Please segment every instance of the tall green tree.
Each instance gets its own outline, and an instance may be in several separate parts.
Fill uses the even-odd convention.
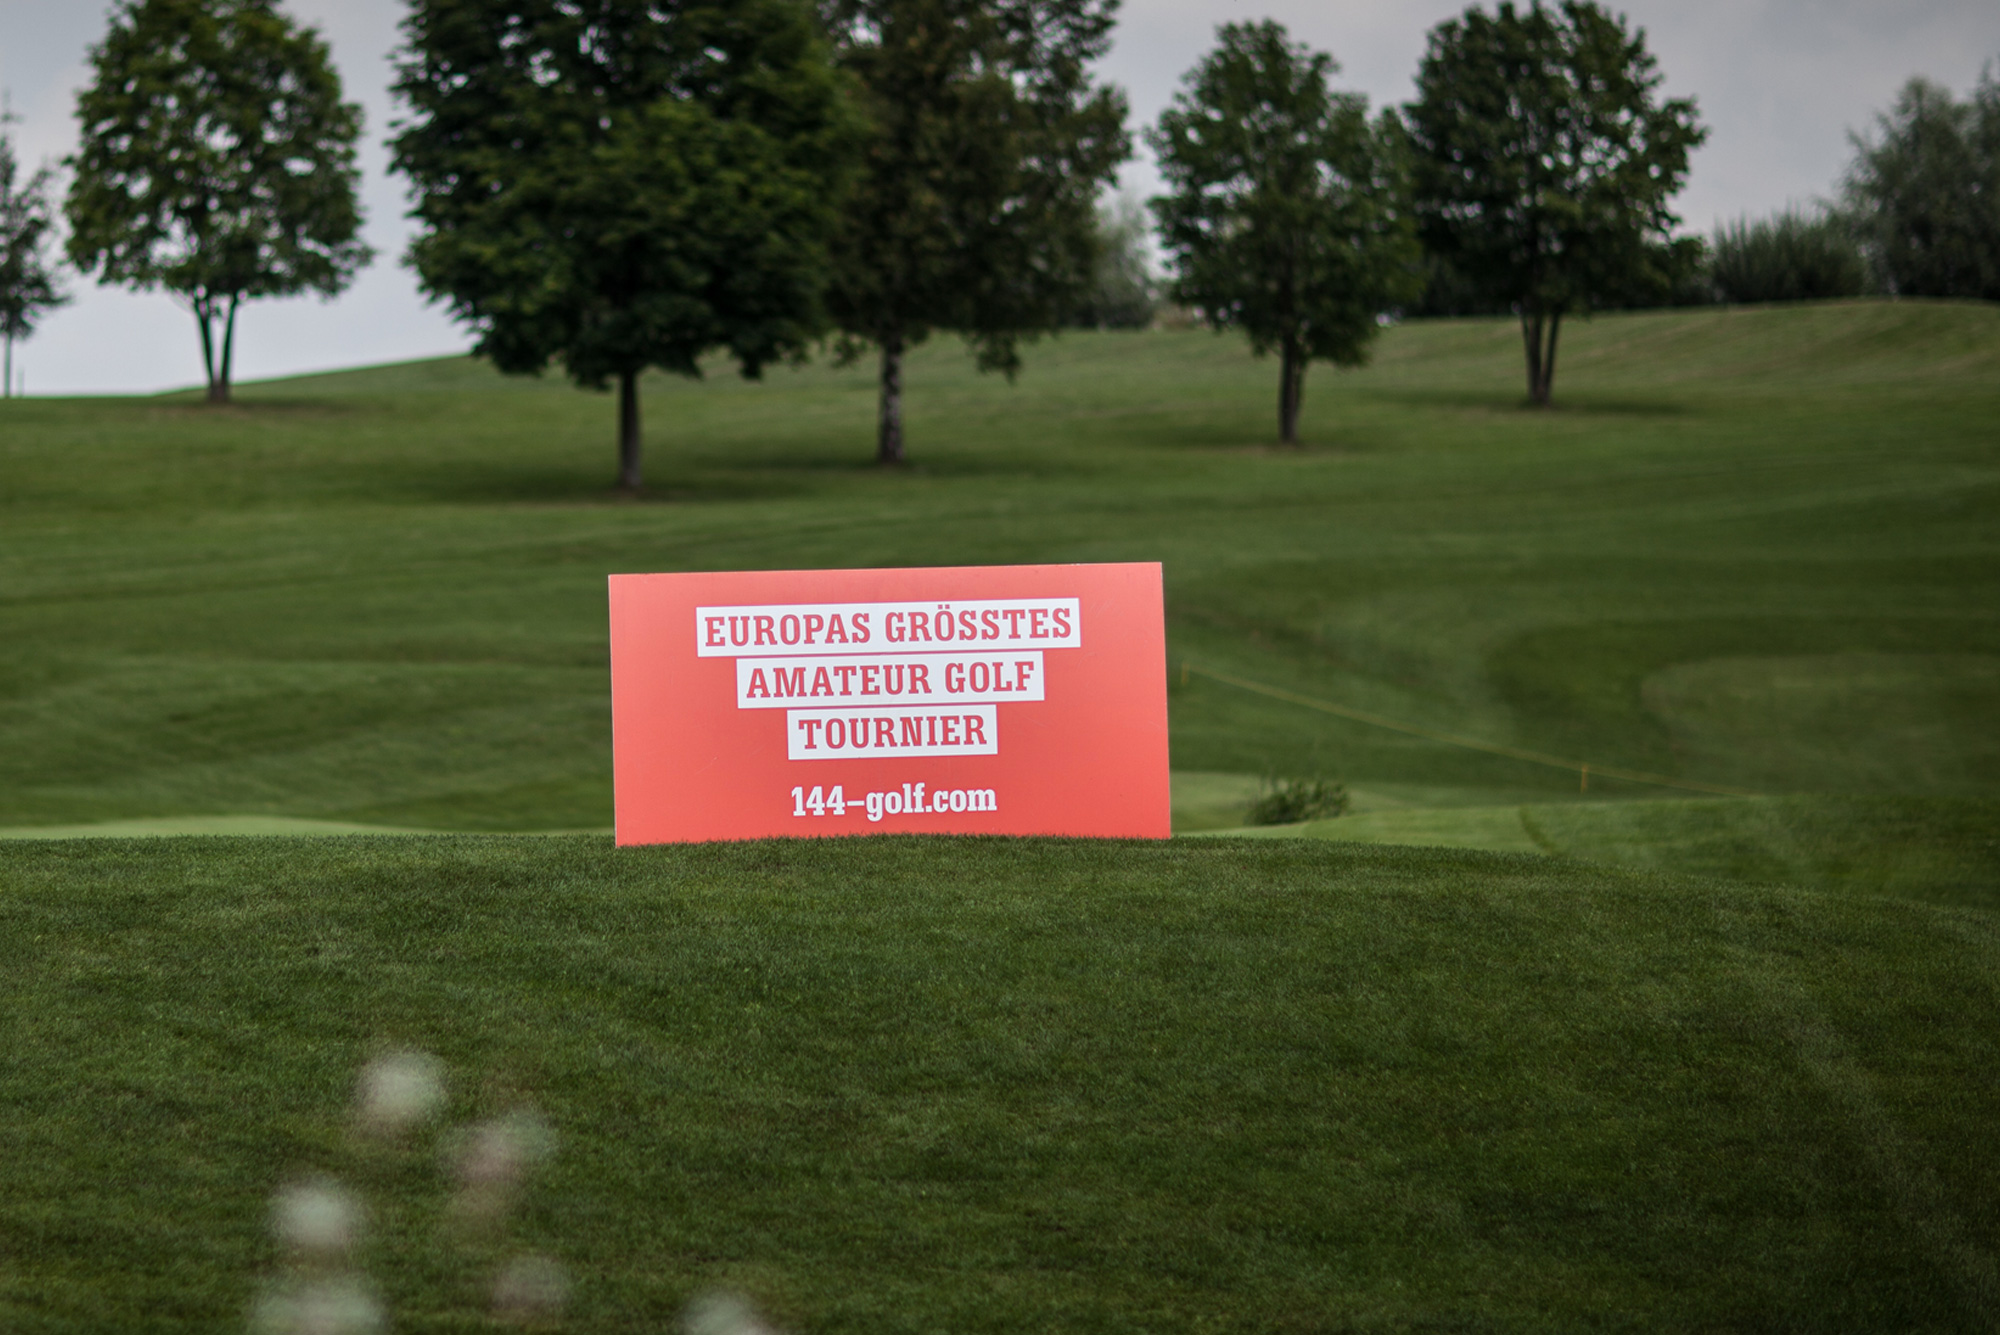
[[[314,291],[329,297],[343,289],[373,254],[360,240],[354,145],[363,124],[359,105],[345,102],[325,44],[314,31],[298,27],[267,0],[125,0],[113,11],[108,34],[90,53],[94,77],[77,102],[82,146],[67,162],[75,173],[65,205],[70,260],[103,283],[164,289],[192,307],[199,329],[210,402],[229,399],[237,309],[242,301]]]
[[[881,353],[877,460],[897,464],[905,457],[901,405],[904,354],[936,329],[956,330],[972,344],[981,369],[1017,374],[1021,341],[1057,327],[1090,293],[1100,246],[1094,215],[1095,198],[1130,152],[1122,93],[1092,84],[1089,65],[1108,48],[1117,0],[823,0],[822,10],[845,67],[860,80],[873,129],[835,248],[829,305],[851,353],[868,344]]]
[[[42,314],[63,304],[67,300],[58,283],[54,263],[46,251],[55,221],[49,197],[51,173],[45,166],[21,182],[11,137],[6,127],[12,116],[0,112],[0,340],[5,344],[0,366],[0,397],[11,397],[14,388],[13,343],[30,335]]]
[[[1418,99],[1406,108],[1422,241],[1477,297],[1518,311],[1525,345],[1530,400],[1544,407],[1550,402],[1561,321],[1567,313],[1669,296],[1682,270],[1700,262],[1699,240],[1671,238],[1679,220],[1667,207],[1686,179],[1689,155],[1706,137],[1691,99],[1659,100],[1662,78],[1642,34],[1590,0],[1566,0],[1556,6],[1500,4],[1492,15],[1475,7],[1433,29],[1417,76]]]
[[[1369,124],[1365,96],[1331,91],[1334,58],[1290,41],[1283,26],[1268,22],[1222,25],[1217,47],[1188,74],[1181,91],[1149,136],[1172,193],[1151,201],[1177,273],[1173,295],[1217,329],[1243,329],[1257,355],[1280,354],[1279,437],[1296,445],[1305,371],[1315,358],[1346,366],[1364,363],[1382,313],[1421,291],[1422,276],[1393,121]]]
[[[2000,299],[2000,88],[1988,69],[1970,101],[1959,101],[1946,89],[1921,78],[1911,79],[1870,136],[1854,136],[1856,155],[1843,187],[1847,212],[1885,287],[1902,295]]]
[[[635,491],[642,483],[638,377],[647,367],[698,377],[703,354],[726,348],[747,378],[803,349],[822,332],[826,254],[861,125],[805,0],[414,0],[396,89],[413,113],[392,144],[395,166],[410,178],[421,232],[409,252],[423,286],[477,332],[476,350],[509,374],[538,374],[556,360],[579,385],[601,389],[618,382],[619,483]]]

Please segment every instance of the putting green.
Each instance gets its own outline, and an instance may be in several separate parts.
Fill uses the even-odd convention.
[[[1848,653],[1774,657],[1736,656],[1679,664],[1646,677],[1641,690],[1646,708],[1663,721],[1678,753],[1697,766],[1730,755],[1754,755],[1751,785],[1785,786],[1793,775],[1815,774],[1814,787],[1827,791],[1990,792],[2000,785],[2000,727],[1967,726],[1972,719],[2000,720],[2000,655]]]

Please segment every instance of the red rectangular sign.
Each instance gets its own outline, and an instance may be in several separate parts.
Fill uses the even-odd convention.
[[[900,833],[987,833],[1165,838],[1171,831],[1161,567],[1119,564],[621,575],[609,577],[616,830],[619,845],[767,837]]]

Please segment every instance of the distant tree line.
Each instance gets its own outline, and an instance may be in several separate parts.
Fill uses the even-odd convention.
[[[1277,359],[1279,438],[1296,442],[1308,366],[1360,364],[1382,325],[1399,315],[1501,313],[1520,321],[1529,401],[1551,402],[1564,320],[1616,307],[1886,294],[2000,298],[2000,88],[1988,74],[1968,100],[1916,79],[1863,136],[1836,202],[1685,236],[1670,206],[1706,133],[1692,100],[1668,98],[1643,33],[1593,0],[1476,5],[1430,31],[1410,104],[1377,111],[1331,82],[1339,67],[1271,22],[1226,24],[1146,137],[1168,188],[1146,205],[1105,193],[1131,149],[1123,95],[1092,75],[1109,43],[1118,0],[409,0],[394,86],[406,112],[389,143],[420,230],[407,255],[423,289],[472,330],[477,353],[512,375],[559,368],[581,386],[615,390],[620,484],[643,484],[639,377],[649,369],[696,377],[720,353],[748,377],[822,347],[877,362],[877,459],[902,461],[906,355],[938,330],[962,336],[981,369],[1016,375],[1027,343],[1060,327],[1143,328],[1164,303]],[[100,281],[167,290],[195,314],[212,400],[228,400],[239,305],[260,297],[341,291],[370,258],[355,192],[360,109],[344,101],[325,43],[265,0],[118,0],[77,108],[82,134],[64,207],[69,261]],[[46,170],[21,183],[0,121],[0,329],[10,346],[63,297],[44,247],[53,224]]]

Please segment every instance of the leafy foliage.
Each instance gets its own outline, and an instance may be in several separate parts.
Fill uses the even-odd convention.
[[[1890,112],[1880,116],[1874,137],[1855,137],[1856,156],[1845,183],[1845,200],[1883,285],[1901,295],[2000,299],[2000,86],[1988,71],[1969,101],[1959,102],[1945,89],[1920,78],[1907,83]]]
[[[1178,273],[1173,295],[1219,329],[1242,328],[1257,354],[1281,353],[1280,438],[1295,444],[1303,375],[1311,359],[1356,366],[1364,361],[1381,311],[1417,294],[1417,253],[1391,121],[1370,126],[1364,96],[1330,91],[1333,57],[1290,42],[1283,26],[1268,22],[1221,26],[1216,50],[1200,61],[1150,137],[1172,193],[1152,201]]]
[[[797,0],[585,0],[418,0],[409,17],[397,91],[415,113],[393,142],[395,166],[412,180],[416,216],[425,228],[409,251],[423,286],[478,333],[476,351],[510,374],[536,374],[557,359],[580,386],[620,382],[621,482],[640,485],[637,375],[648,366],[695,377],[704,352],[725,347],[749,378],[773,361],[798,354],[820,331],[827,244],[859,124],[806,7]]]
[[[1160,288],[1149,259],[1150,219],[1140,204],[1129,196],[1100,203],[1097,210],[1097,257],[1088,294],[1065,323],[1084,328],[1139,329],[1151,326],[1159,305]]]
[[[5,339],[5,368],[0,370],[0,397],[13,393],[12,343],[31,334],[40,315],[63,304],[67,299],[60,289],[52,262],[44,253],[55,220],[48,197],[51,173],[45,166],[17,184],[18,169],[12,143],[0,117],[0,339]]]
[[[1281,825],[1341,816],[1348,810],[1349,796],[1343,784],[1316,777],[1268,781],[1246,817],[1249,825]]]
[[[1418,99],[1407,108],[1423,242],[1486,300],[1513,308],[1522,319],[1531,400],[1544,406],[1550,398],[1561,319],[1567,312],[1670,295],[1681,273],[1699,261],[1699,241],[1669,239],[1678,220],[1666,206],[1686,178],[1689,153],[1705,139],[1692,99],[1657,100],[1662,77],[1640,34],[1590,0],[1566,0],[1557,7],[1520,9],[1503,1],[1493,15],[1474,8],[1432,30],[1418,76]]]
[[[1746,219],[1715,229],[1710,274],[1721,299],[1735,303],[1814,300],[1863,295],[1870,288],[1867,262],[1844,221],[1830,216],[1810,217],[1790,210],[1754,223]]]
[[[940,328],[959,332],[973,344],[980,369],[1018,373],[1020,341],[1059,326],[1092,289],[1099,253],[1094,199],[1129,153],[1122,93],[1092,86],[1088,65],[1107,49],[1117,0],[823,0],[823,14],[838,43],[841,63],[861,82],[874,129],[835,250],[830,306],[854,353],[864,341],[879,347],[883,359],[877,457],[886,463],[902,460],[901,373],[903,352]]]
[[[166,290],[190,304],[199,325],[211,401],[228,399],[236,312],[241,300],[314,291],[330,296],[342,290],[373,254],[360,240],[354,145],[362,126],[360,107],[340,101],[341,87],[324,42],[311,30],[297,28],[266,0],[124,0],[103,41],[90,52],[95,79],[78,97],[81,146],[69,162],[76,172],[66,204],[71,261],[103,282]],[[219,358],[213,332],[223,324]]]

